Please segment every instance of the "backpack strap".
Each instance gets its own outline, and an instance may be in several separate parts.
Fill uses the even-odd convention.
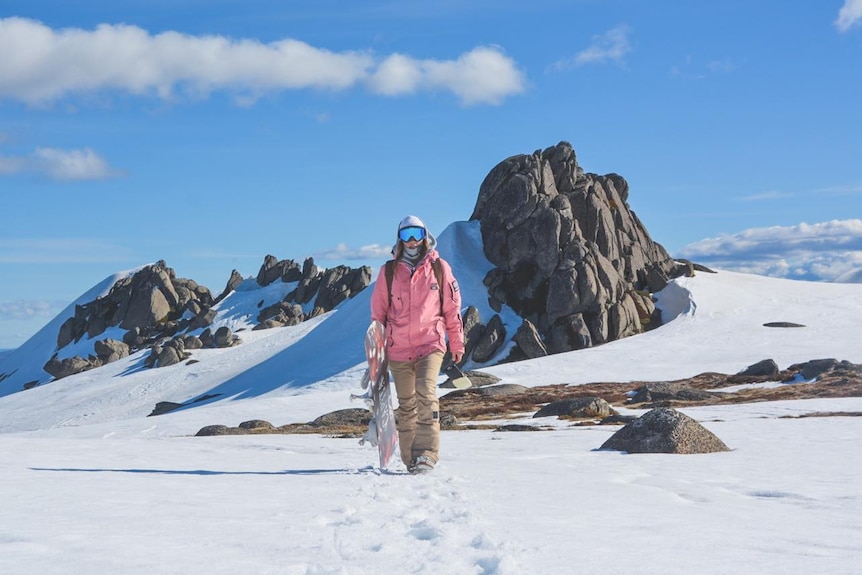
[[[389,305],[391,308],[392,292],[392,285],[394,276],[396,261],[394,260],[388,260],[385,265],[385,277],[387,285],[387,289]]]
[[[444,282],[442,265],[439,258],[432,260],[431,265],[437,280],[438,290],[440,298],[440,315],[444,316]],[[389,304],[391,307],[392,293],[392,286],[395,270],[396,260],[388,260],[385,264],[384,272],[387,286]]]
[[[442,265],[439,258],[432,260],[432,267],[434,271],[437,281],[440,298],[440,314],[442,318],[444,315],[444,285]]]

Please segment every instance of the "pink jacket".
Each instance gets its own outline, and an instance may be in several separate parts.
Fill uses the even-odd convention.
[[[441,257],[433,248],[420,263],[412,275],[409,265],[402,261],[397,262],[392,283],[391,307],[388,294],[384,265],[380,270],[372,292],[371,307],[371,319],[379,321],[385,326],[387,352],[389,359],[396,361],[415,361],[437,350],[446,351],[446,335],[452,353],[464,353],[464,338],[460,312],[461,296],[457,282],[448,263],[441,259],[444,284],[443,313],[442,317],[437,280],[431,262]]]

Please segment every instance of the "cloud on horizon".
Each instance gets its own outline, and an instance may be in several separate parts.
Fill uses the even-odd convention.
[[[40,300],[13,300],[15,301],[0,302],[0,321],[15,320],[26,320],[38,318],[45,318],[49,319],[53,318],[70,304],[66,301]]]
[[[589,64],[602,64],[609,61],[622,62],[626,54],[631,51],[631,44],[629,40],[631,29],[628,25],[623,24],[609,30],[603,34],[593,36],[591,43],[587,48],[579,52],[572,57],[554,63],[551,68],[555,70],[564,70]]]
[[[716,268],[793,279],[832,281],[862,268],[862,220],[850,219],[811,224],[803,223],[793,226],[777,226],[765,228],[754,228],[733,234],[728,234],[702,240],[683,247],[675,256]]]
[[[84,181],[101,180],[116,177],[123,173],[119,170],[111,167],[105,159],[90,148],[64,150],[55,148],[43,147],[37,147],[34,152],[26,156],[0,156],[0,176],[24,173],[33,173],[44,176],[57,181]]]
[[[839,12],[838,17],[834,23],[840,32],[846,32],[852,27],[862,22],[862,0],[846,0]]]
[[[394,54],[381,58],[367,50],[335,52],[288,38],[266,44],[254,39],[234,39],[217,35],[196,36],[170,31],[153,35],[138,26],[101,24],[94,31],[75,28],[55,30],[38,21],[13,16],[0,22],[0,97],[22,101],[30,105],[44,105],[67,96],[104,90],[116,90],[139,96],[153,96],[166,100],[174,99],[178,93],[191,98],[205,98],[212,92],[222,90],[233,93],[239,105],[250,106],[264,93],[304,89],[343,90],[361,85],[378,95],[397,96],[424,91],[450,91],[465,105],[501,103],[506,97],[525,91],[525,79],[515,62],[497,47],[479,46],[453,60],[416,59],[402,54]]]
[[[387,259],[391,258],[391,253],[392,247],[379,244],[373,244],[356,248],[351,248],[345,243],[341,243],[334,248],[316,253],[314,257],[326,260],[342,261],[371,260]]]

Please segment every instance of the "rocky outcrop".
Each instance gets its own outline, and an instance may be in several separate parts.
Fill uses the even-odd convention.
[[[717,437],[692,418],[671,408],[655,408],[613,434],[599,449],[624,451],[630,453],[657,453],[698,454],[729,451],[728,447]]]
[[[315,265],[313,258],[307,258],[301,267],[293,260],[278,260],[274,255],[267,255],[258,273],[256,281],[262,288],[278,281],[286,283],[296,282],[297,286],[280,301],[261,310],[257,317],[258,324],[252,329],[257,330],[296,325],[306,320],[332,310],[345,300],[354,297],[371,283],[372,270],[368,265],[357,268],[342,266],[322,270]],[[306,314],[302,308],[313,301],[312,309]]]
[[[215,305],[236,290],[244,280],[234,269],[223,291],[215,300],[208,289],[189,279],[178,278],[164,261],[158,261],[115,283],[105,296],[76,307],[74,316],[63,323],[58,333],[57,346],[59,350],[84,337],[95,338],[109,328],[118,327],[126,331],[121,340],[106,339],[94,342],[94,354],[86,358],[78,356],[61,360],[55,355],[44,367],[45,371],[57,379],[109,363],[142,349],[152,350],[143,364],[149,367],[161,367],[182,362],[190,357],[190,350],[206,347],[228,347],[236,345],[241,341],[224,325],[214,332],[209,329],[216,317]],[[257,284],[264,287],[278,281],[298,284],[283,300],[260,311],[255,329],[290,326],[331,310],[346,299],[353,297],[371,283],[371,268],[366,266],[357,269],[341,266],[326,270],[319,269],[309,257],[301,267],[292,260],[280,260],[267,254],[257,276]],[[313,301],[314,305],[307,315],[301,307]],[[204,328],[200,337],[183,335]]]
[[[658,315],[649,294],[662,289],[675,274],[694,273],[691,263],[675,263],[660,244],[654,242],[628,204],[629,185],[624,178],[616,174],[600,175],[583,172],[570,144],[562,142],[543,151],[510,157],[496,166],[483,181],[471,219],[480,221],[485,255],[495,266],[485,278],[491,306],[496,312],[507,304],[526,321],[514,338],[520,358],[585,348],[639,333],[656,325]]]
[[[199,327],[211,317],[210,308],[214,302],[209,290],[190,279],[177,278],[173,269],[169,268],[163,260],[143,268],[134,274],[116,282],[106,296],[76,307],[74,316],[62,324],[56,345],[60,350],[70,343],[79,341],[85,335],[89,338],[95,338],[110,327],[118,327],[133,333],[124,339],[124,343],[133,351],[144,346],[158,338],[188,329],[193,324]]]

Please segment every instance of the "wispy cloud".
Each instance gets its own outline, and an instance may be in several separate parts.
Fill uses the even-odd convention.
[[[631,30],[628,25],[622,24],[600,35],[593,36],[591,43],[587,48],[577,53],[573,57],[558,61],[552,65],[552,69],[563,70],[590,64],[602,64],[610,61],[617,62],[622,62],[624,58],[631,50],[630,36]]]
[[[673,65],[670,69],[670,75],[678,77],[701,80],[713,76],[728,74],[732,73],[739,67],[736,62],[728,58],[717,60],[711,60],[704,63],[696,60],[690,55],[685,58],[683,63]]]
[[[122,175],[121,171],[111,167],[105,159],[90,148],[66,150],[46,147],[40,147],[27,156],[0,156],[0,175],[12,175],[22,173],[35,173],[59,181],[77,181],[106,179]]]
[[[834,23],[840,32],[846,32],[852,27],[862,22],[862,0],[845,0],[836,20]]]
[[[862,267],[862,220],[850,219],[811,224],[803,223],[793,226],[779,226],[749,229],[735,234],[728,234],[702,240],[686,246],[675,255],[718,268],[781,277],[800,279],[832,280],[837,277]]]
[[[786,192],[774,191],[767,191],[737,198],[738,201],[749,202],[769,201],[785,199],[794,197],[795,194]]]
[[[362,85],[374,93],[391,96],[426,91],[450,91],[464,104],[498,104],[507,97],[525,91],[525,79],[515,62],[496,47],[478,47],[452,60],[428,59],[422,60],[399,54],[380,57],[368,50],[332,51],[289,38],[266,44],[254,39],[234,39],[216,35],[194,36],[171,31],[153,35],[137,26],[101,24],[94,31],[75,28],[55,30],[37,21],[20,18],[0,19],[0,91],[0,97],[18,100],[34,105],[43,105],[70,95],[107,90],[115,90],[139,96],[153,96],[168,100],[180,95],[203,99],[214,91],[223,90],[233,93],[239,106],[251,106],[262,93],[303,89],[343,90]]]
[[[849,185],[833,186],[815,190],[815,193],[827,195],[853,195],[862,194],[862,184],[847,184]]]
[[[343,243],[332,249],[319,252],[313,255],[315,258],[319,258],[323,260],[344,261],[361,260],[372,260],[383,259],[391,257],[391,246],[386,246],[379,244],[373,244],[356,248],[351,248],[347,244]]]
[[[38,318],[53,318],[67,306],[69,302],[49,300],[16,300],[7,302],[0,302],[0,321],[9,320],[24,320]]]
[[[62,263],[66,264],[126,262],[137,258],[127,247],[99,239],[73,238],[58,238],[46,239],[30,238],[6,239],[0,238],[0,263],[29,264],[45,264]]]

